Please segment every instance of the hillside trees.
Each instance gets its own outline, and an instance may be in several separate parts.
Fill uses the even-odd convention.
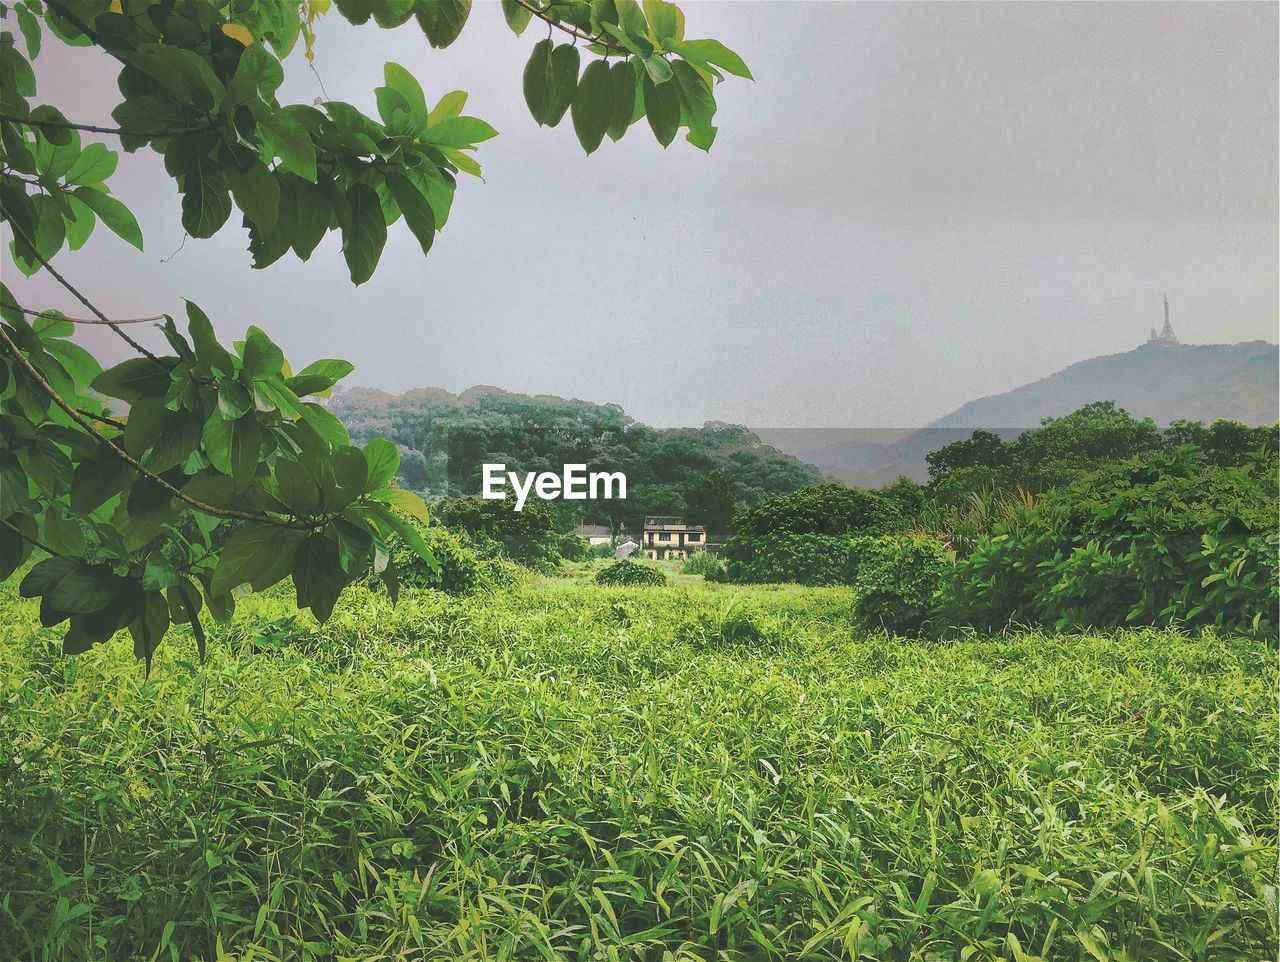
[[[432,554],[408,519],[426,519],[421,498],[392,484],[400,463],[396,446],[372,438],[360,447],[317,401],[352,369],[345,360],[321,360],[296,372],[260,325],[228,347],[197,305],[155,318],[167,346],[159,353],[144,346],[51,262],[86,243],[99,223],[140,249],[144,240],[133,214],[110,191],[119,153],[81,135],[102,134],[128,151],[155,149],[182,196],[181,225],[194,239],[211,237],[239,211],[254,268],[263,269],[290,252],[305,262],[325,235],[338,231],[352,283],[362,284],[375,272],[390,227],[401,220],[426,254],[450,215],[456,177],[480,172],[474,149],[497,133],[485,121],[465,114],[466,93],[446,92],[432,103],[408,70],[387,63],[374,118],[346,103],[286,104],[278,100],[285,59],[302,40],[308,60],[314,55],[315,25],[328,0],[23,0],[0,5],[7,29],[0,33],[0,208],[14,266],[25,276],[44,269],[84,306],[83,323],[105,324],[138,355],[107,370],[73,341],[74,320],[23,301],[20,290],[0,289],[0,577],[9,578],[38,550],[42,556],[23,577],[21,594],[39,598],[45,625],[68,624],[63,650],[77,653],[128,628],[137,655],[149,661],[172,622],[189,622],[202,649],[201,611],[227,617],[239,585],[261,590],[292,576],[298,604],[325,619],[344,587],[372,567],[393,578],[386,540],[397,534],[429,562]],[[567,113],[584,150],[621,137],[643,117],[664,147],[683,129],[690,143],[707,150],[715,136],[713,86],[727,74],[751,76],[738,56],[716,41],[687,39],[680,10],[664,2],[509,0],[501,8],[517,36],[536,19],[554,39],[537,40],[524,73],[524,96],[536,122],[554,127]],[[47,42],[96,47],[119,63],[120,100],[108,121],[40,101],[31,63]],[[468,19],[470,0],[335,0],[336,13],[353,23],[395,28],[413,20],[434,48],[452,44]]]

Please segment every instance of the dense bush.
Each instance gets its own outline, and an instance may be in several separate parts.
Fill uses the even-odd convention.
[[[935,629],[934,619],[945,577],[952,562],[952,554],[942,542],[927,536],[898,535],[893,536],[863,537],[852,539],[849,549],[850,569],[855,590],[854,610],[858,618],[867,626],[882,627],[893,634],[916,635]]]
[[[556,570],[561,563],[561,535],[556,528],[556,515],[543,500],[530,499],[519,512],[515,511],[511,500],[488,500],[477,498],[462,498],[453,500],[444,499],[434,505],[436,517],[449,528],[464,532],[471,538],[482,557],[500,556],[532,569],[545,572]]]
[[[814,585],[847,583],[847,543],[849,536],[885,534],[904,530],[908,523],[893,500],[875,493],[834,484],[824,484],[769,498],[738,516],[724,552],[728,580],[741,583],[795,582]]]
[[[745,584],[794,583],[809,585],[828,585],[847,584],[849,580],[848,559],[848,538],[839,536],[782,534],[773,537],[756,539],[738,538],[729,540],[735,550],[726,552],[725,574],[728,581]]]
[[[1239,468],[1206,465],[1196,449],[1184,448],[1173,453],[1111,465],[1016,508],[961,560],[947,592],[948,619],[989,631],[1013,625],[1039,625],[1058,629],[1128,625],[1216,626],[1271,635],[1276,632],[1277,564],[1276,461],[1262,456]]]
[[[428,564],[402,538],[394,537],[388,541],[388,550],[399,584],[404,587],[436,589],[451,594],[465,594],[481,587],[479,571],[480,559],[465,536],[448,530],[436,524],[426,525],[410,522],[430,549],[436,561],[435,568]]]
[[[584,559],[590,555],[592,547],[588,540],[576,534],[566,533],[560,536],[558,542],[559,553],[562,558],[569,561],[576,561]]]
[[[714,555],[705,551],[696,553],[684,562],[681,573],[692,575],[700,575],[711,581],[719,580],[725,574],[725,565]]]
[[[610,586],[659,586],[668,584],[667,576],[656,567],[627,559],[623,559],[608,565],[600,570],[595,576],[595,580],[598,584]]]

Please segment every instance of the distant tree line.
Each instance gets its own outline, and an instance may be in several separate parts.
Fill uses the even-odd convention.
[[[734,516],[771,495],[790,492],[822,480],[817,468],[764,444],[745,427],[718,422],[691,429],[657,429],[637,422],[616,405],[602,405],[578,400],[497,392],[454,395],[438,390],[414,391],[397,397],[374,391],[352,390],[336,396],[329,405],[355,439],[386,437],[400,448],[400,483],[428,498],[466,498],[480,493],[482,464],[501,461],[512,471],[560,471],[565,463],[584,463],[593,468],[625,472],[629,483],[626,501],[559,501],[551,503],[561,531],[580,523],[598,523],[639,533],[646,515],[668,514],[706,525],[712,533],[727,533]]]

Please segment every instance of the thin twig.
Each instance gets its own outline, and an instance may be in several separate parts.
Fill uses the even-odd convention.
[[[21,538],[34,546],[43,550],[52,556],[59,556],[58,553],[35,538],[26,534],[13,524],[7,520],[0,520],[0,523],[14,532]]]
[[[320,525],[300,520],[280,518],[257,513],[216,507],[192,498],[170,483],[145,467],[135,458],[97,430],[92,424],[61,396],[22,352],[1,325],[0,336],[9,352],[32,380],[70,417],[88,434],[143,476],[162,487],[172,495],[196,510],[218,517],[250,521],[303,530],[312,530]]]
[[[165,321],[167,316],[163,315],[136,318],[103,320],[98,318],[79,318],[67,316],[56,310],[35,311],[12,302],[0,301],[0,306],[18,311],[31,317],[64,320],[75,324],[88,325],[121,325]]]
[[[66,289],[72,294],[104,324],[108,326],[121,338],[138,352],[153,360],[159,360],[156,356],[123,331],[99,310],[82,294],[51,266],[47,259],[39,253],[33,241],[14,220],[11,213],[0,204],[0,212],[8,222],[12,230],[24,241],[31,252],[43,267]]]
[[[0,120],[42,129],[83,131],[110,135],[136,137],[150,140],[165,138],[182,134],[198,132],[210,130],[222,125],[226,121],[219,119],[189,126],[156,131],[133,131],[118,127],[109,127],[65,121],[39,120],[28,117],[23,118],[7,114],[0,113]]]
[[[519,6],[523,7],[533,15],[547,23],[549,27],[558,29],[572,37],[586,41],[590,44],[602,46],[608,50],[614,48],[609,40],[601,36],[595,36],[580,31],[564,22],[549,16],[547,11],[542,10],[526,0],[516,0]]]

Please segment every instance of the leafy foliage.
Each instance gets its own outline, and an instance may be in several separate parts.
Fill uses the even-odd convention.
[[[1169,452],[1182,445],[1195,445],[1209,461],[1220,466],[1239,466],[1258,450],[1275,451],[1280,444],[1280,426],[1252,427],[1233,421],[1216,421],[1207,428],[1199,422],[1175,421],[1163,433],[1150,418],[1137,419],[1110,401],[1093,402],[1065,416],[1045,419],[1040,428],[1022,433],[1009,442],[989,431],[975,431],[969,438],[951,443],[927,455],[931,498],[947,506],[961,505],[972,493],[1011,492],[1018,489],[1039,493],[1067,483],[1090,470],[1127,459]]]
[[[726,547],[725,579],[731,582],[747,584],[794,583],[809,585],[837,585],[849,583],[848,537],[831,535],[782,533],[772,536],[734,535]]]
[[[45,269],[140,355],[106,370],[69,338],[75,326],[60,313],[28,309],[7,286],[0,293],[0,578],[8,578],[38,551],[21,584],[23,595],[39,598],[45,625],[67,624],[63,651],[76,654],[128,628],[137,655],[148,662],[173,624],[190,623],[203,651],[201,610],[226,618],[242,585],[260,591],[291,577],[298,603],[324,621],[344,588],[372,567],[394,589],[396,574],[388,540],[397,538],[434,571],[437,563],[415,520],[427,521],[422,498],[390,484],[399,470],[399,450],[380,438],[353,445],[344,426],[317,401],[352,369],[346,361],[324,359],[295,373],[266,332],[254,326],[231,348],[219,342],[209,318],[189,304],[185,334],[166,314],[161,326],[169,352],[148,351],[96,308],[49,263],[64,250],[83,247],[98,223],[140,249],[144,241],[136,220],[108,186],[119,156],[101,143],[83,143],[81,131],[117,136],[124,151],[155,150],[181,195],[181,225],[192,238],[213,237],[239,210],[255,268],[264,268],[290,252],[305,262],[326,234],[338,231],[352,283],[366,283],[377,267],[391,226],[402,220],[425,255],[449,217],[458,174],[481,174],[473,151],[497,132],[483,120],[463,114],[467,94],[452,90],[432,103],[409,70],[390,62],[375,93],[376,119],[348,103],[288,104],[279,101],[285,58],[301,38],[313,60],[316,19],[329,8],[328,0],[289,3],[210,0],[22,0],[12,8],[22,37],[0,31],[0,213],[12,236],[11,259],[24,276]],[[515,2],[503,7],[517,35],[533,17],[581,41],[592,58],[580,80],[578,48],[536,45],[531,65],[546,53],[549,72],[529,103],[539,121],[556,120],[572,105],[575,127],[589,153],[607,134],[617,140],[645,111],[634,80],[642,73],[680,108],[659,127],[687,126],[691,143],[707,149],[714,134],[712,85],[727,73],[750,76],[738,57],[713,41],[685,40],[683,15],[670,4]],[[114,127],[70,121],[59,108],[39,102],[32,64],[48,35],[69,45],[93,45],[120,64]],[[470,0],[336,0],[337,13],[353,23],[393,28],[413,19],[435,48],[453,43],[470,15]]]
[[[544,502],[530,499],[519,513],[514,511],[509,500],[487,500],[476,498],[461,498],[436,502],[436,515],[445,526],[467,535],[483,557],[503,557],[530,569],[548,572],[558,567],[562,558],[562,538],[557,529],[555,512]]]
[[[953,553],[936,539],[920,536],[899,535],[853,538],[850,545],[852,580],[855,592],[854,611],[863,624],[872,627],[881,627],[892,634],[917,635],[933,630],[939,595],[954,559]]]
[[[848,584],[848,538],[904,530],[908,523],[894,502],[878,494],[835,484],[823,484],[768,498],[737,516],[724,552],[729,581],[757,583],[794,581],[807,584]]]
[[[1277,629],[1277,556],[1276,459],[1264,454],[1239,467],[1206,466],[1196,449],[1187,447],[1168,454],[1111,465],[1015,508],[958,563],[956,576],[948,591],[948,619],[984,629],[998,629],[1008,625],[1044,625],[1058,630],[1124,625],[1210,626],[1274,636]]]
[[[620,407],[545,396],[534,397],[480,387],[457,395],[438,389],[419,389],[398,396],[357,388],[336,395],[328,406],[357,440],[385,435],[402,449],[401,483],[427,497],[480,493],[482,464],[502,461],[512,472],[560,471],[565,463],[577,463],[624,472],[628,480],[626,501],[557,502],[554,507],[563,531],[583,522],[625,526],[635,535],[641,531],[645,515],[680,515],[695,523],[706,523],[711,534],[726,534],[733,513],[772,494],[789,492],[818,480],[817,469],[764,444],[746,428],[712,421],[697,429],[657,429],[635,422]]]
[[[668,583],[668,577],[655,566],[627,559],[622,559],[605,566],[596,573],[595,580],[597,584],[609,586],[662,586]]]
[[[695,553],[683,562],[681,569],[683,574],[704,576],[709,581],[723,580],[726,571],[724,563],[716,556],[706,551],[701,551]]]

